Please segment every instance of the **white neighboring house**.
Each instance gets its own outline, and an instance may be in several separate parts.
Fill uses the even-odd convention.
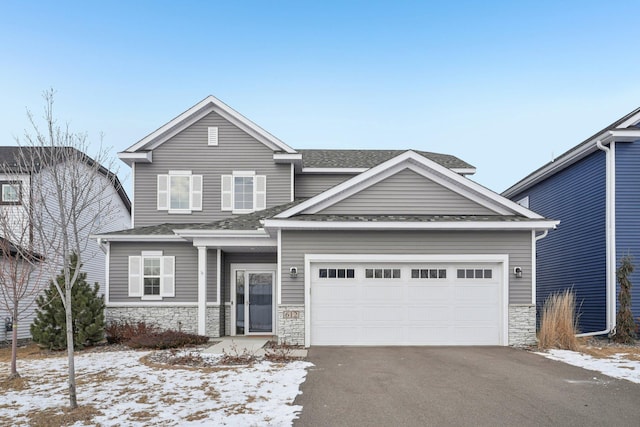
[[[47,170],[26,170],[17,168],[20,150],[31,150],[31,148],[12,146],[0,147],[0,209],[9,213],[12,219],[16,219],[15,224],[25,223],[19,215],[25,215],[24,205],[28,205],[32,198],[30,183],[36,174],[46,174]],[[100,167],[99,171],[103,176],[103,184],[109,182],[109,185],[99,185],[100,189],[109,188],[112,209],[99,218],[95,228],[92,232],[107,232],[123,229],[131,226],[131,202],[118,178],[110,179],[114,174],[104,167]],[[105,253],[95,239],[90,239],[88,234],[80,237],[86,240],[85,250],[82,255],[83,265],[82,271],[87,274],[87,282],[91,284],[97,282],[100,286],[100,293],[104,295],[105,287]],[[20,320],[18,332],[18,339],[26,339],[31,337],[30,326],[35,316],[36,305],[34,303]],[[11,340],[11,332],[7,330],[6,324],[11,315],[1,303],[0,305],[0,343]],[[32,284],[46,286],[51,277],[49,273],[52,267],[57,274],[62,265],[49,266],[45,274],[33,273],[34,280],[41,282]],[[56,202],[52,200],[46,205],[55,206]],[[32,232],[28,239],[35,238]],[[81,164],[76,167],[87,167]],[[41,254],[46,258],[47,254]]]

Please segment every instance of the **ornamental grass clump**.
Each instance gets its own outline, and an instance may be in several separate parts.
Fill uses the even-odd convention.
[[[576,351],[579,346],[579,342],[576,336],[577,332],[576,301],[574,292],[570,288],[566,290],[549,295],[544,304],[541,317],[540,328],[538,335],[539,340],[538,345],[540,349],[556,348]]]

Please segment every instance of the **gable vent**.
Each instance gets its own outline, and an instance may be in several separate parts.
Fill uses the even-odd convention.
[[[218,144],[218,127],[208,127],[208,145],[213,146],[217,146]]]

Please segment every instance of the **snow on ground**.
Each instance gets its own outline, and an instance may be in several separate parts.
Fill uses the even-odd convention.
[[[615,354],[607,358],[598,358],[585,354],[573,351],[552,349],[545,352],[536,353],[553,360],[559,361],[586,369],[599,372],[605,375],[616,378],[628,380],[635,383],[640,383],[640,361],[629,360],[624,353]]]
[[[303,408],[292,404],[306,376],[306,368],[313,365],[307,362],[297,361],[285,364],[263,361],[249,366],[214,369],[185,369],[149,367],[139,360],[149,352],[119,351],[77,355],[75,359],[78,397],[79,405],[92,404],[103,414],[92,419],[96,425],[141,426],[150,424],[168,426],[181,425],[224,425],[235,426],[272,425],[277,426],[290,425]],[[25,390],[9,390],[0,397],[1,418],[12,420],[15,425],[28,424],[27,415],[33,410],[68,406],[66,374],[66,358],[56,358],[19,361],[19,372],[29,385]],[[0,363],[0,372],[8,372],[8,363]]]

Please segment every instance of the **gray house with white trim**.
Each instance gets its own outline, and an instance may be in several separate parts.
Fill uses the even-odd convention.
[[[454,156],[414,150],[296,150],[292,148],[211,95],[118,155],[133,169],[133,228],[96,236],[107,249],[107,320],[144,320],[166,328],[179,329],[211,336],[268,335],[293,344],[314,345],[519,345],[535,343],[535,244],[545,231],[557,224],[467,179],[476,169]]]

